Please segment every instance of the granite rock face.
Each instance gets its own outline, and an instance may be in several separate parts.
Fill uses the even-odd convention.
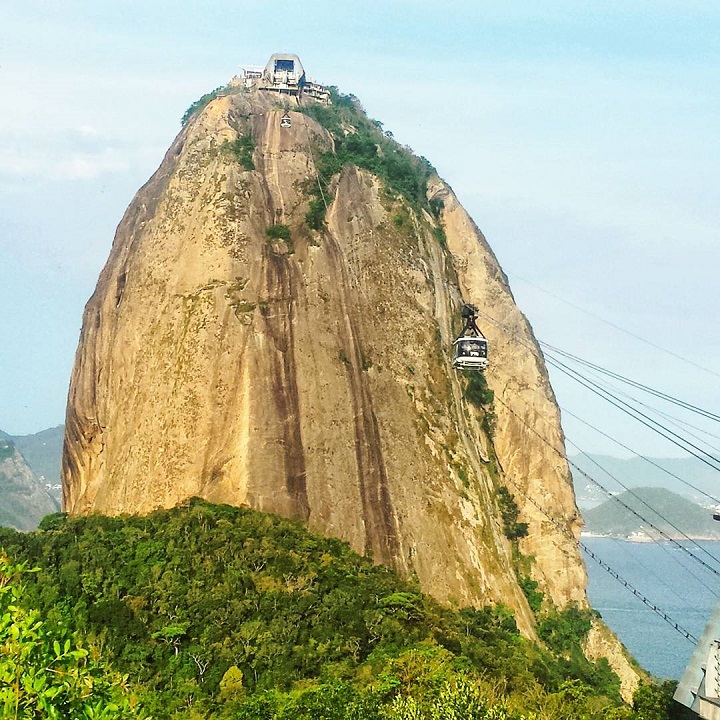
[[[378,177],[347,164],[330,184],[324,230],[311,231],[305,221],[318,153],[333,150],[333,138],[290,97],[241,90],[213,100],[182,129],[157,172],[137,194],[119,226],[110,256],[87,307],[69,393],[63,466],[64,508],[71,513],[144,513],[195,496],[305,519],[314,530],[346,540],[357,550],[418,577],[425,591],[458,605],[500,601],[513,608],[523,633],[534,635],[534,618],[518,585],[511,546],[504,533],[495,491],[502,484],[514,495],[530,534],[519,543],[523,554],[535,556],[531,574],[554,605],[585,604],[586,572],[573,539],[581,527],[564,452],[559,413],[537,343],[487,242],[446,184],[434,177],[426,189],[437,215],[388,192]],[[493,438],[483,428],[483,412],[462,398],[466,380],[450,368],[449,356],[463,301],[477,304],[492,353],[486,380],[496,396]],[[227,143],[252,136],[254,170],[238,160]],[[268,227],[289,227],[290,239],[268,236]],[[288,111],[292,127],[281,127],[280,117]]]

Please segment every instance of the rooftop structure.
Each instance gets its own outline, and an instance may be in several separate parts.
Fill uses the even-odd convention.
[[[303,88],[303,96],[311,97],[326,104],[330,103],[330,92],[326,87],[308,79]]]
[[[301,62],[297,55],[275,53],[271,57],[265,67],[263,75],[263,79],[272,87],[268,88],[282,91],[299,92],[305,83],[305,72]]]
[[[261,66],[251,65],[242,66],[243,76],[247,79],[258,79],[262,78],[264,68]]]
[[[330,94],[326,87],[307,78],[303,65],[298,56],[293,54],[275,53],[270,58],[265,66],[247,65],[242,67],[243,77],[239,80],[248,88],[254,88],[286,94],[309,97],[321,102],[328,103],[330,99]]]

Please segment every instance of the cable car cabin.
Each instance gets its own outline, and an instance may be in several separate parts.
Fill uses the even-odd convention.
[[[465,304],[462,309],[462,313],[465,323],[461,333],[453,344],[452,366],[456,369],[462,369],[466,368],[482,370],[486,369],[489,363],[488,356],[488,342],[476,324],[476,318],[479,310],[473,305]]]
[[[486,338],[467,335],[462,335],[453,342],[454,346],[452,360],[452,365],[454,369],[475,368],[481,370],[486,369],[489,363],[488,358],[488,343]]]
[[[283,128],[287,128],[291,127],[291,119],[290,114],[286,113],[281,117],[280,122],[280,127]]]

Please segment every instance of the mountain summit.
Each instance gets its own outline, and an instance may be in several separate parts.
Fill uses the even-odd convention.
[[[137,194],[118,227],[111,254],[86,309],[69,395],[63,468],[64,508],[71,513],[140,513],[175,505],[192,496],[305,519],[312,529],[349,541],[354,548],[405,573],[416,573],[426,591],[460,605],[499,601],[513,608],[522,631],[533,635],[534,620],[517,576],[532,576],[551,605],[585,604],[585,571],[575,541],[580,528],[556,405],[540,350],[489,245],[448,186],[425,159],[416,157],[365,115],[356,99],[308,80],[296,56],[275,55],[265,68],[253,69],[195,103],[157,172]],[[477,305],[492,359],[485,376],[452,371],[450,357],[464,301]],[[517,561],[517,543],[526,562]]]

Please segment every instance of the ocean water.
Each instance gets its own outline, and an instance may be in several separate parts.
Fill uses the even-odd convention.
[[[583,537],[581,541],[625,580],[631,584],[682,628],[699,638],[714,607],[720,600],[720,577],[701,565],[672,543],[635,543],[604,538]],[[592,607],[601,613],[604,620],[643,667],[657,677],[679,679],[682,674],[695,646],[591,558],[583,553],[589,576],[588,594]],[[684,546],[720,573],[720,542],[698,542],[702,550],[684,541]]]

